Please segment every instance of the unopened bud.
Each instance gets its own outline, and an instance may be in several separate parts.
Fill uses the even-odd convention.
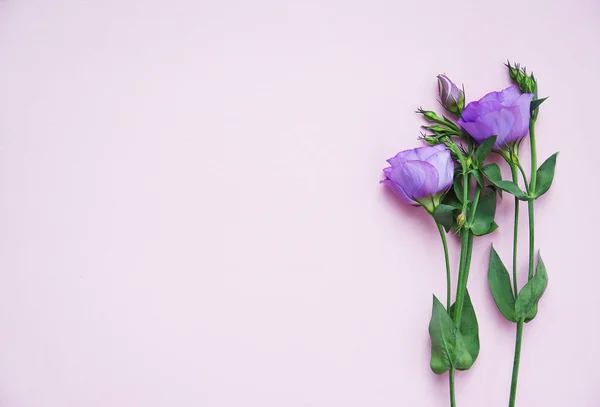
[[[457,218],[457,223],[459,227],[463,225],[465,223],[466,219],[466,217],[464,213],[461,213]]]
[[[442,74],[437,76],[438,80],[438,83],[440,99],[441,104],[450,112],[459,115],[465,107],[465,99],[464,92],[460,89],[445,75]]]

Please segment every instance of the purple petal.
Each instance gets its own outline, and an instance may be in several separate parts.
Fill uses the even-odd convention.
[[[529,128],[530,114],[530,110],[531,102],[535,94],[521,94],[514,104],[519,107],[519,109],[521,120],[521,128],[522,134],[521,138],[526,136]]]
[[[490,136],[497,135],[497,140],[493,147],[500,147],[509,141],[508,138],[512,130],[516,119],[514,114],[519,112],[514,108],[502,108],[500,111],[492,112],[478,118],[476,122],[481,122],[490,130]]]
[[[437,193],[439,177],[436,168],[430,163],[423,161],[407,161],[393,170],[389,179],[399,185],[410,198],[417,200]]]
[[[486,139],[493,135],[490,128],[483,122],[478,117],[476,121],[460,123],[462,128],[468,132],[472,136],[478,143],[482,143]]]
[[[388,179],[384,180],[379,181],[386,186],[399,198],[404,202],[408,204],[415,205],[419,205],[417,201],[412,200],[404,191],[401,187],[392,181]]]
[[[448,188],[453,182],[454,168],[454,164],[451,157],[450,151],[446,149],[435,154],[429,157],[426,161],[431,164],[435,167],[438,173],[438,184],[436,192],[437,193],[441,192]]]

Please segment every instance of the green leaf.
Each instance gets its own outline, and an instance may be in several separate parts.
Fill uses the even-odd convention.
[[[472,231],[475,236],[481,236],[488,233],[493,223],[496,209],[496,193],[491,192],[481,198],[476,209],[474,219],[471,228]]]
[[[474,169],[475,170],[471,170],[470,172],[473,176],[481,188],[485,187],[484,186],[483,177],[481,171]]]
[[[487,165],[482,168],[482,172],[486,177],[492,184],[493,186],[493,181],[499,181],[502,179],[500,167],[497,164],[493,163]],[[498,194],[502,197],[502,190],[498,189],[497,190]]]
[[[461,204],[463,203],[463,199],[464,191],[462,183],[462,170],[458,169],[454,172],[453,188],[455,195]]]
[[[518,322],[515,313],[515,300],[511,285],[510,277],[506,268],[494,248],[491,248],[490,261],[488,271],[488,281],[493,297],[498,308],[505,318],[512,322]]]
[[[467,369],[471,367],[474,363],[478,356],[480,348],[478,330],[478,324],[475,312],[468,291],[465,293],[465,300],[463,304],[460,327],[459,329],[466,347],[472,358],[472,363]],[[455,304],[453,304],[450,309],[450,314],[453,318],[454,314]]]
[[[487,165],[482,168],[483,173],[490,182],[500,181],[502,179],[500,167],[499,168],[498,164],[493,163]]]
[[[455,212],[460,210],[452,206],[444,204],[440,204],[435,208],[433,216],[436,221],[444,227],[447,232],[453,226],[455,219]]]
[[[454,324],[450,316],[444,307],[434,295],[433,300],[432,316],[429,326],[429,332],[431,339],[431,355],[430,366],[433,372],[437,374],[441,374],[447,371],[452,367],[463,370],[469,368],[473,363],[473,359],[467,348],[460,332]]]
[[[492,222],[492,223],[489,228],[487,233],[485,234],[489,234],[493,232],[497,229],[498,229],[498,224],[496,222]]]
[[[548,99],[548,97],[545,97],[545,98],[533,100],[530,105],[530,111],[532,112],[538,108],[544,101]]]
[[[479,146],[475,152],[475,158],[477,165],[481,165],[484,161],[493,148],[496,141],[497,136],[491,136],[483,141]]]
[[[541,255],[538,255],[538,263],[534,277],[528,281],[518,294],[515,304],[516,315],[518,319],[531,317],[537,304],[542,296],[547,286],[548,280],[545,266],[541,258]]]
[[[537,171],[537,180],[535,192],[535,197],[536,199],[541,196],[549,190],[553,181],[557,156],[557,152],[550,157],[541,165]]]
[[[462,209],[462,204],[457,197],[455,193],[453,188],[450,188],[446,193],[442,201],[443,204],[451,206],[457,209]]]
[[[538,310],[538,304],[535,304],[531,311],[530,311],[525,319],[525,323],[527,323],[531,321],[536,317]]]
[[[483,171],[486,176],[491,183],[498,188],[502,190],[510,193],[516,197],[521,200],[528,200],[529,198],[526,193],[522,191],[517,184],[511,181],[503,180],[501,178],[500,170],[497,164],[491,164],[483,167]]]

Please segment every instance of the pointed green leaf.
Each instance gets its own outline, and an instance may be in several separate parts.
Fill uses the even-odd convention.
[[[455,195],[462,205],[463,199],[464,191],[462,183],[462,174],[460,169],[457,169],[454,174],[453,187],[453,188]]]
[[[444,227],[446,231],[449,231],[455,221],[455,212],[459,212],[459,210],[452,206],[444,204],[440,204],[435,208],[433,216],[436,221]]]
[[[472,170],[471,173],[481,188],[485,187],[484,186],[483,178],[482,174],[479,170],[475,169],[476,170]]]
[[[517,184],[511,181],[501,180],[502,181],[497,181],[493,183],[496,187],[513,195],[520,200],[528,200],[528,196],[523,192]]]
[[[536,199],[541,196],[549,190],[553,181],[557,156],[557,152],[550,157],[541,165],[537,171],[537,180],[535,192],[535,197]]]
[[[482,172],[485,177],[492,182],[492,186],[493,185],[493,181],[498,181],[502,179],[500,167],[497,164],[493,163],[485,166],[481,169]],[[502,190],[496,187],[498,195],[502,198]]]
[[[453,367],[459,369],[466,369],[472,365],[473,361],[460,332],[455,326],[450,316],[444,307],[434,295],[433,302],[432,315],[429,327],[429,331],[431,339],[431,354],[430,366],[433,372],[437,374],[441,374]]]
[[[525,323],[527,323],[531,321],[536,317],[538,310],[538,304],[536,303],[529,313],[525,319]]]
[[[540,255],[538,255],[538,263],[534,277],[528,281],[518,294],[515,304],[516,315],[518,319],[530,317],[532,316],[534,309],[542,296],[547,286],[548,280],[546,269]]]
[[[488,271],[488,281],[493,297],[498,308],[505,318],[512,322],[518,322],[515,313],[515,300],[511,285],[510,277],[506,268],[494,248],[491,248],[490,261]]]
[[[493,232],[497,229],[498,229],[498,224],[496,222],[492,222],[492,223],[486,234],[489,234]]]
[[[478,165],[481,165],[484,161],[493,148],[496,141],[497,136],[491,136],[483,141],[479,146],[475,152],[475,160]]]
[[[467,290],[465,297],[461,318],[460,329],[465,345],[472,358],[472,365],[478,357],[480,347],[478,331],[478,324],[473,306],[468,292]],[[454,314],[455,304],[453,304],[450,309],[450,314],[453,318]],[[467,369],[471,367],[470,365]]]
[[[533,100],[530,105],[530,111],[532,112],[538,108],[544,101],[548,99],[548,97],[543,97],[545,98]]]
[[[500,167],[499,168],[498,164],[493,163],[485,166],[482,169],[486,178],[492,182],[499,181],[502,179]]]
[[[480,198],[480,199],[475,212],[475,215],[471,229],[475,236],[479,236],[487,234],[489,231],[494,219],[496,208],[496,194],[492,192]]]

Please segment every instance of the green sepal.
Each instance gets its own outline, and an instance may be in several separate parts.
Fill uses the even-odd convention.
[[[534,198],[536,199],[541,196],[549,190],[553,181],[555,170],[556,160],[558,152],[551,156],[541,165],[537,171],[537,179]]]
[[[467,289],[466,292],[462,311],[460,327],[459,329],[466,347],[472,359],[472,364],[465,369],[456,369],[461,370],[467,370],[473,365],[477,358],[480,350],[478,324],[475,312]],[[454,316],[455,302],[450,308],[450,315],[453,319]]]
[[[475,151],[475,160],[478,167],[482,164],[488,155],[492,150],[496,141],[497,136],[491,136],[483,141]]]
[[[461,370],[468,369],[473,363],[473,359],[460,332],[454,324],[450,316],[444,307],[434,295],[433,300],[432,315],[429,326],[429,332],[431,339],[431,355],[430,366],[433,372],[437,374],[441,374],[447,371],[452,367]]]
[[[531,317],[532,320],[536,312],[535,308],[544,293],[548,283],[548,279],[546,269],[540,255],[538,255],[538,263],[535,274],[523,287],[519,293],[515,302],[516,319],[526,318]]]
[[[495,302],[499,310],[508,321],[517,322],[515,307],[515,299],[511,284],[509,273],[494,248],[491,248],[489,267],[488,270],[488,282]]]
[[[548,99],[548,97],[543,97],[545,98],[532,100],[531,104],[530,105],[530,111],[532,112],[536,110],[544,101]]]
[[[490,230],[494,221],[496,209],[496,193],[492,191],[486,195],[480,198],[479,202],[476,209],[471,230],[475,236],[481,236],[489,233],[494,230]]]

